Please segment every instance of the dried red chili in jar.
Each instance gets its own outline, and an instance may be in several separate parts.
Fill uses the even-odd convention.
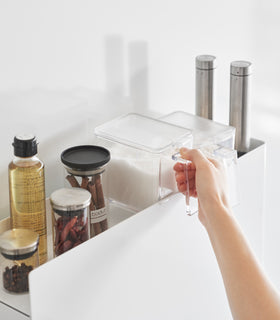
[[[73,189],[62,188],[52,193],[50,198],[52,207],[53,237],[53,244],[54,256],[58,256],[63,253],[73,248],[89,239],[89,207],[91,199],[91,194],[86,190],[79,188],[71,188]]]

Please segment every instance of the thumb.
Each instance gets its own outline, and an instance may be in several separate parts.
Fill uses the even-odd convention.
[[[196,166],[194,167],[199,167],[200,165],[205,164],[205,160],[207,163],[207,159],[200,150],[196,149],[181,148],[180,151],[182,158],[191,161]]]

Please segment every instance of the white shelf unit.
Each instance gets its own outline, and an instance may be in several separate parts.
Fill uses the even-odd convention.
[[[35,320],[66,318],[70,320],[79,317],[85,319],[142,319],[230,319],[231,317],[220,273],[206,233],[196,217],[189,217],[184,214],[184,198],[178,194],[161,201],[127,219],[129,213],[119,216],[120,220],[126,219],[105,232],[33,271],[30,276],[30,294],[12,295],[0,290],[0,315],[6,319],[25,319],[31,316]],[[263,257],[263,220],[265,165],[265,144],[261,141],[252,139],[252,150],[238,159],[238,181],[240,201],[238,206],[234,208],[235,215],[259,259]],[[0,222],[0,231],[8,227],[8,220]],[[112,224],[117,224],[117,219]]]

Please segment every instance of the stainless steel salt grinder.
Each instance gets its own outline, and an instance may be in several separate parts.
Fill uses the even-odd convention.
[[[196,57],[196,115],[199,116],[210,119],[212,120],[213,116],[214,90],[214,76],[216,65],[216,57],[211,55],[200,55]]]
[[[235,61],[231,63],[230,74],[230,115],[229,124],[236,128],[235,144],[235,148],[238,152],[239,156],[249,151],[250,145],[250,108],[251,110],[250,101],[250,82],[252,65],[251,62],[245,61]]]

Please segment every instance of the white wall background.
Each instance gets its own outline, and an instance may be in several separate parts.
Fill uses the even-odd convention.
[[[280,66],[278,62],[280,54],[280,3],[275,0],[196,1],[178,0],[64,0],[0,0],[0,146],[1,150],[0,167],[0,217],[9,216],[7,166],[13,156],[12,139],[16,133],[24,131],[36,133],[40,142],[40,156],[46,164],[47,195],[64,184],[59,157],[62,150],[69,146],[90,141],[94,127],[105,120],[128,111],[138,111],[150,114],[166,113],[179,109],[194,113],[194,59],[197,54],[212,54],[218,57],[216,105],[214,119],[227,124],[229,107],[229,66],[231,61],[242,59],[252,61],[254,66],[252,97],[252,136],[267,141],[267,186],[266,217],[266,262],[268,273],[280,289],[280,220],[278,207],[280,138],[279,80]]]

